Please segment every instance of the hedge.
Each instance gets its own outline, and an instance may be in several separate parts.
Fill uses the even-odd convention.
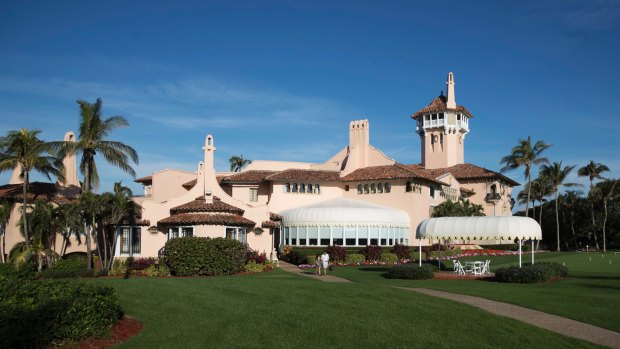
[[[33,265],[29,265],[21,269],[17,269],[14,264],[10,263],[0,263],[0,283],[12,280],[32,280],[37,278],[38,274],[35,269]]]
[[[396,254],[399,259],[410,259],[411,257],[411,252],[409,248],[409,246],[401,244],[395,244],[392,249],[392,253]]]
[[[0,283],[0,348],[44,348],[54,341],[69,340],[77,340],[92,336],[98,337],[107,335],[111,327],[122,315],[118,298],[111,287],[71,282],[13,280]]]
[[[356,264],[365,262],[366,258],[364,255],[360,254],[353,253],[347,255],[345,261],[346,264]]]
[[[165,245],[166,253],[165,262],[172,275],[183,276],[214,275],[225,275],[236,274],[243,271],[245,266],[247,247],[242,243],[236,240],[232,240],[221,238],[214,239],[202,237],[183,237],[169,240]]]
[[[385,263],[392,264],[397,262],[399,258],[398,257],[396,254],[392,253],[383,253],[381,256],[380,261]]]
[[[532,283],[548,281],[550,279],[554,277],[564,277],[568,275],[568,268],[557,263],[545,262],[541,262],[536,264],[525,264],[520,268],[515,266],[504,268],[500,268],[495,271],[495,280],[499,282],[512,283]]]
[[[366,257],[366,260],[371,261],[379,261],[383,252],[383,250],[381,246],[373,245],[369,245],[360,250],[360,253]]]
[[[388,271],[385,275],[386,278],[391,279],[411,279],[415,280],[432,279],[433,277],[433,273],[431,269],[425,266],[420,267],[420,266],[413,264],[406,264],[394,266],[388,270]]]

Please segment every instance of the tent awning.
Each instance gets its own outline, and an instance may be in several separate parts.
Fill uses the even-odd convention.
[[[446,217],[426,219],[419,224],[416,230],[416,239],[423,239],[431,238],[449,239],[488,240],[541,240],[542,236],[541,229],[538,223],[533,219],[528,217],[506,216],[495,216],[493,217]]]

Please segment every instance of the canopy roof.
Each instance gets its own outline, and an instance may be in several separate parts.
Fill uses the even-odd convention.
[[[284,226],[291,226],[309,225],[322,226],[328,226],[333,225],[337,226],[354,225],[382,226],[387,227],[409,227],[409,217],[407,213],[403,211],[360,201],[342,197],[302,207],[286,210],[280,213]]]
[[[456,239],[483,240],[512,240],[516,239],[525,240],[542,240],[541,228],[534,219],[526,217],[506,216],[495,216],[493,217],[446,217],[426,219],[419,224],[416,231],[416,238],[420,239],[429,238]]]

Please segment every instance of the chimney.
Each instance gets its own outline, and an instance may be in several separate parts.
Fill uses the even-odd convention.
[[[76,158],[75,154],[69,154],[63,159],[64,171],[64,186],[75,186],[79,187],[80,186],[77,174]],[[70,131],[65,134],[64,139],[65,142],[75,142],[75,137],[74,132]]]

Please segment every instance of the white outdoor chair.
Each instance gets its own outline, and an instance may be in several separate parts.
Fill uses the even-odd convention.
[[[475,262],[472,268],[472,273],[475,275],[482,275],[482,271],[484,263],[480,262]]]
[[[482,274],[490,274],[490,260],[486,260],[482,267]]]
[[[457,260],[458,261],[452,261],[454,262],[455,272],[456,273],[460,275],[465,275],[466,273],[465,269],[464,269],[462,264]]]

